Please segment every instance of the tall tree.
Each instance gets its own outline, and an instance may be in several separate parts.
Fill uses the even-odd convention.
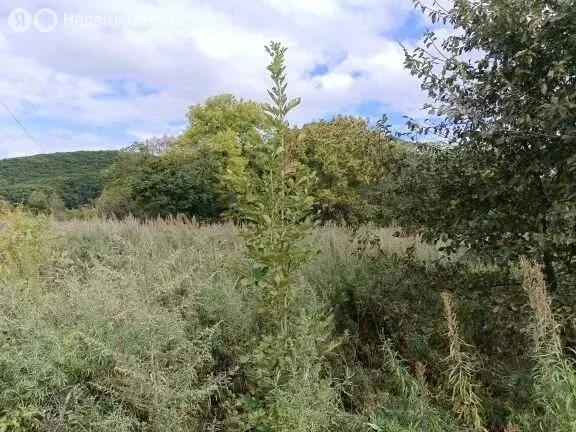
[[[152,157],[132,179],[132,198],[135,204],[136,215],[142,217],[164,217],[172,215],[181,214],[202,219],[212,219],[218,217],[222,210],[221,205],[215,194],[211,177],[204,172],[203,162],[193,154],[181,152],[178,157]]]
[[[367,120],[357,117],[340,115],[330,120],[324,120],[307,124],[301,128],[290,130],[289,138],[293,142],[289,151],[293,152],[299,160],[317,174],[317,182],[313,191],[317,201],[317,205],[322,220],[343,220],[350,223],[364,222],[374,219],[379,209],[374,200],[369,199],[374,186],[389,168],[393,159],[399,156],[400,147],[390,138],[382,134],[378,128],[371,126]]]
[[[242,150],[251,145],[262,142],[264,132],[270,132],[270,124],[260,104],[254,101],[239,99],[229,93],[208,98],[204,103],[190,106],[188,114],[189,126],[179,140],[179,146],[193,146],[210,139],[222,133],[233,132],[238,146]]]
[[[179,139],[177,144],[170,152],[175,154],[181,151],[191,151],[209,167],[214,176],[218,199],[229,205],[235,201],[235,197],[238,192],[243,193],[241,189],[245,179],[249,175],[248,165],[254,161],[256,150],[272,132],[272,126],[263,109],[261,104],[249,100],[237,99],[234,95],[224,94],[209,98],[201,104],[191,105],[188,114],[189,126]]]
[[[174,136],[165,135],[161,136],[156,136],[145,140],[145,141],[140,144],[144,146],[153,154],[158,155],[162,154],[167,151],[174,146],[175,146],[178,141],[178,137]]]
[[[422,87],[434,102],[425,105],[437,123],[423,127],[411,121],[411,127],[420,132],[438,134],[454,145],[441,152],[428,173],[437,184],[434,193],[423,197],[430,210],[421,218],[430,239],[445,239],[455,248],[463,245],[494,254],[497,249],[504,258],[535,254],[544,262],[546,276],[551,290],[556,286],[555,263],[573,264],[576,254],[574,184],[576,165],[576,2],[572,0],[457,0],[447,9],[435,1],[430,8],[418,0],[415,4],[427,13],[433,23],[442,23],[452,28],[451,36],[442,40],[432,31],[426,33],[423,46],[406,55],[406,65],[414,75],[422,79]]]

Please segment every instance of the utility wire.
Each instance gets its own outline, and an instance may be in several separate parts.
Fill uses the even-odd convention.
[[[8,137],[17,144],[20,145],[22,145],[23,144],[16,139],[10,134],[4,130],[0,128],[0,133]]]
[[[24,126],[16,117],[11,111],[1,98],[0,97],[0,102],[11,116],[22,129],[39,148],[41,148],[40,144],[37,141]]]

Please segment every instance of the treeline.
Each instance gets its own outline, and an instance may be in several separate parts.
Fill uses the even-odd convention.
[[[228,217],[238,195],[243,193],[250,176],[258,175],[253,168],[258,164],[259,150],[273,133],[272,126],[260,104],[226,94],[210,98],[203,103],[192,106],[188,113],[189,125],[180,137],[164,137],[137,144],[121,152],[113,165],[107,172],[108,183],[97,204],[102,213],[121,217],[131,214],[141,218],[160,217],[181,214],[203,220],[215,220]],[[318,178],[312,192],[316,199],[315,211],[321,220],[333,220],[356,224],[372,221],[389,222],[394,218],[393,206],[381,202],[383,184],[391,181],[404,165],[416,157],[416,146],[394,138],[384,130],[362,118],[349,116],[337,116],[330,120],[322,120],[289,129],[284,136],[286,151],[290,164],[287,170],[295,170],[303,164]]]
[[[401,139],[402,135],[391,133],[385,118],[374,125],[361,118],[342,115],[288,129],[283,135],[287,175],[303,166],[315,175],[311,193],[315,200],[314,212],[320,221],[341,221],[354,225],[370,222],[383,225],[395,223],[412,232],[421,234],[425,241],[437,244],[448,254],[470,249],[479,257],[504,264],[522,257],[532,257],[542,262],[550,290],[556,288],[558,279],[572,273],[576,256],[576,173],[575,132],[576,82],[566,66],[575,60],[572,52],[538,48],[548,62],[534,63],[533,56],[506,45],[499,49],[507,60],[502,63],[490,54],[474,66],[457,59],[463,42],[455,36],[442,43],[453,59],[445,62],[443,72],[438,76],[433,66],[436,60],[424,48],[406,55],[406,65],[413,75],[424,77],[423,86],[438,103],[426,105],[434,119],[422,125],[410,120],[408,126],[412,133],[428,137],[429,143]],[[107,184],[97,203],[99,213],[121,217],[131,214],[142,219],[182,214],[202,220],[217,220],[236,216],[237,197],[246,195],[246,187],[263,174],[258,170],[260,149],[274,137],[272,125],[261,104],[221,94],[189,108],[189,125],[179,137],[155,139],[135,145],[121,152],[107,172]],[[498,29],[479,28],[479,37],[490,39]],[[554,40],[554,35],[541,28],[537,36],[544,40]],[[524,43],[528,45],[533,34],[527,32]],[[466,88],[460,87],[460,81],[468,83]]]
[[[26,204],[37,210],[56,210],[66,208],[71,209],[90,205],[99,197],[105,184],[105,179],[101,172],[110,166],[117,156],[118,151],[80,151],[75,152],[48,154],[17,158],[0,160],[0,199],[16,204]]]

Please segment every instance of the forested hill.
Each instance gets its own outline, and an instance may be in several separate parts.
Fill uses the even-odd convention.
[[[15,203],[25,202],[32,191],[40,190],[50,194],[56,192],[62,199],[68,208],[79,207],[92,201],[99,196],[104,185],[102,171],[111,165],[118,152],[114,151],[80,151],[76,152],[47,154],[0,160],[0,199]]]

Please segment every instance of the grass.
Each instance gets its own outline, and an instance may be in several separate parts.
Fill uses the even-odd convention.
[[[61,235],[59,258],[53,271],[26,288],[16,282],[1,287],[4,338],[0,360],[4,374],[1,381],[0,406],[42,412],[41,424],[46,431],[61,428],[73,430],[89,423],[94,430],[132,430],[136,427],[145,427],[151,430],[198,430],[212,421],[210,405],[228,379],[225,371],[217,371],[211,348],[218,335],[226,331],[217,319],[211,319],[214,311],[204,307],[216,286],[227,286],[233,275],[222,275],[222,264],[228,260],[218,236],[207,238],[191,231],[135,229],[128,224],[83,225],[76,231],[69,226],[59,226],[56,231]],[[244,316],[239,323],[250,322]]]
[[[3,213],[0,241],[4,258],[0,290],[0,431],[220,431],[233,430],[314,431],[466,431],[478,425],[475,412],[481,412],[489,430],[574,430],[574,365],[567,358],[554,310],[550,308],[534,265],[507,272],[458,259],[447,261],[429,245],[421,245],[416,238],[393,237],[395,229],[364,228],[359,232],[333,225],[316,229],[310,242],[320,253],[297,275],[301,315],[295,326],[294,344],[288,347],[254,347],[253,342],[261,328],[254,294],[240,283],[246,268],[243,246],[233,225],[205,225],[178,219],[148,222],[99,220],[49,222],[17,213]],[[258,354],[260,348],[264,362],[284,352],[291,360],[274,391],[274,418],[247,402],[240,408],[238,402],[251,385],[242,356]],[[440,294],[447,291],[458,307],[448,315]],[[564,312],[570,298],[554,298]],[[482,394],[482,399],[467,397],[471,388]],[[321,314],[325,319],[309,320],[310,314]],[[472,410],[466,399],[480,405]],[[254,428],[255,421],[269,429]],[[461,389],[454,403],[454,388]],[[535,348],[527,355],[526,345]]]

